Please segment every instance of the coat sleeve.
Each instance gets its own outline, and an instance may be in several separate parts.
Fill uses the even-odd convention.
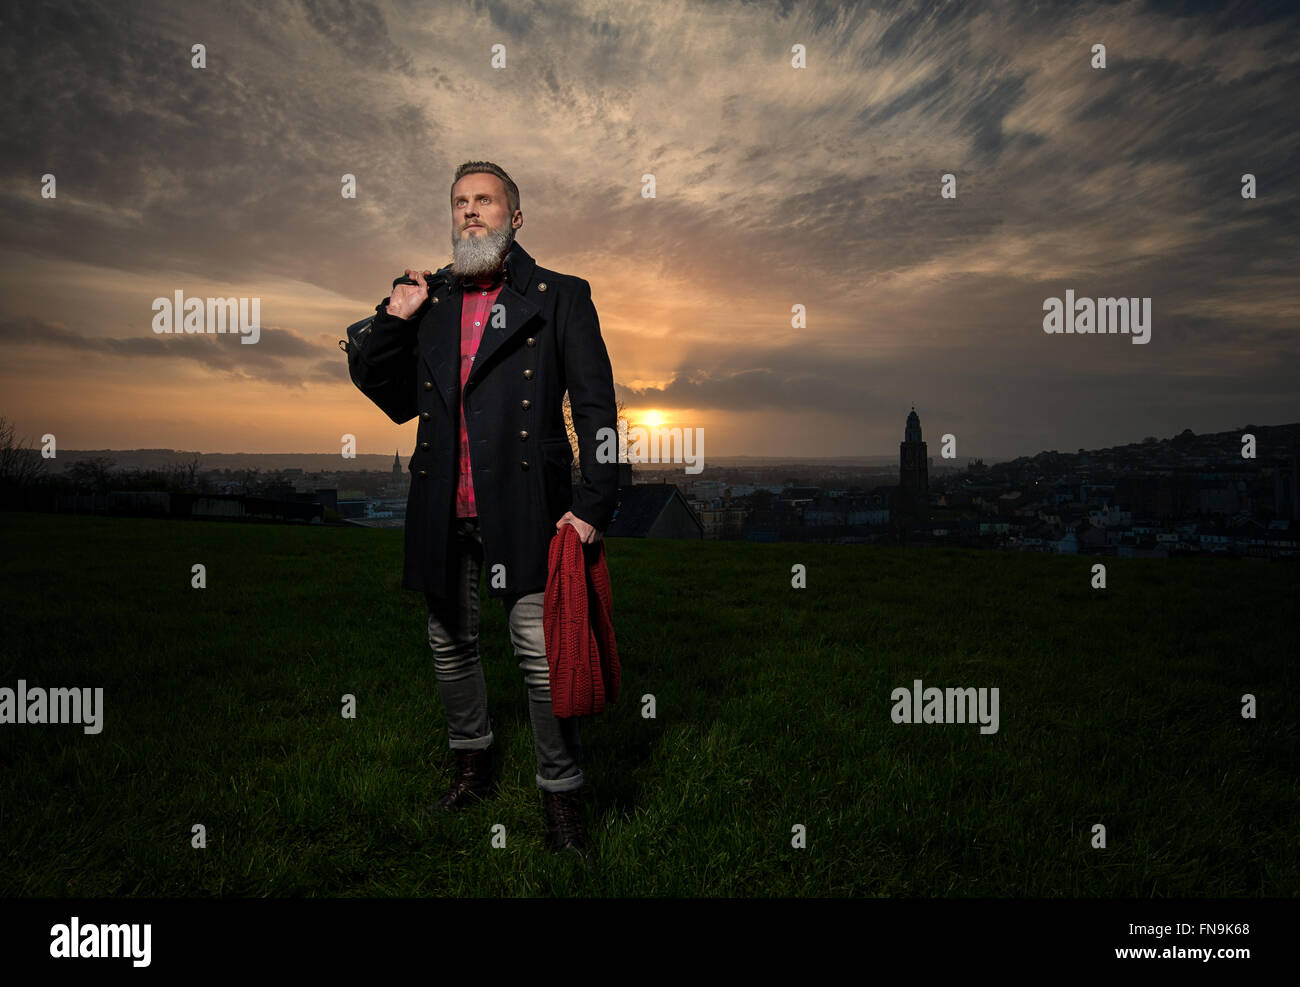
[[[616,407],[611,364],[601,334],[589,282],[576,278],[577,287],[565,318],[563,340],[563,362],[573,421],[578,438],[581,484],[574,489],[571,510],[573,514],[602,532],[608,527],[617,504],[618,464],[598,462],[596,454],[599,443],[598,432],[605,427],[616,432]]]
[[[387,314],[388,297],[377,305],[374,320],[349,340],[348,350],[350,375],[353,383],[397,424],[405,423],[417,415],[416,376],[417,365],[416,332],[424,308],[407,320]]]

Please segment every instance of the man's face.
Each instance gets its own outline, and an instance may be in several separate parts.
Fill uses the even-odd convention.
[[[504,182],[496,176],[488,173],[473,173],[463,176],[452,189],[452,220],[451,239],[453,250],[452,272],[464,276],[490,276],[498,270],[513,241],[514,231],[522,225],[522,211],[510,212]]]

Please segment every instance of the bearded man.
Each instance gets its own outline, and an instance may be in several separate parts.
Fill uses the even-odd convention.
[[[450,195],[453,263],[435,273],[413,267],[378,306],[372,323],[349,344],[350,374],[355,385],[398,424],[419,416],[405,526],[404,588],[425,593],[437,682],[445,711],[456,776],[436,807],[451,812],[494,795],[493,730],[478,649],[480,570],[487,566],[487,595],[504,600],[513,651],[527,686],[537,767],[536,778],[547,811],[547,843],[554,851],[573,849],[585,859],[590,846],[582,809],[584,786],[577,721],[553,716],[542,617],[550,539],[565,524],[573,525],[585,545],[600,540],[617,504],[617,463],[597,460],[598,435],[612,435],[617,422],[612,372],[588,281],[540,267],[514,238],[523,223],[518,187],[501,167],[476,160],[456,169]],[[581,483],[571,480],[572,453],[561,408],[567,390],[578,440]]]

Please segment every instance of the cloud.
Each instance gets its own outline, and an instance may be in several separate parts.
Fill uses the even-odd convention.
[[[131,360],[171,359],[189,361],[215,373],[237,379],[266,381],[296,388],[309,381],[339,382],[340,374],[326,372],[332,361],[319,359],[304,375],[300,369],[302,359],[317,357],[330,350],[321,344],[313,343],[294,330],[281,327],[263,326],[257,343],[247,345],[238,334],[153,334],[130,337],[91,336],[74,330],[61,323],[29,318],[0,319],[0,342],[49,350],[69,350]],[[348,381],[346,360],[340,350],[334,365],[342,367],[341,378]]]
[[[618,380],[673,380],[644,399],[752,412],[754,443],[781,407],[843,418],[890,411],[899,397],[968,408],[993,435],[1007,413],[968,368],[1015,368],[1019,399],[1046,410],[1065,387],[1078,407],[1103,371],[1143,375],[1142,396],[1110,388],[1095,421],[1115,429],[1158,405],[1174,424],[1207,398],[1185,392],[1187,375],[1236,373],[1234,417],[1251,419],[1250,393],[1274,393],[1270,357],[1286,350],[1296,328],[1294,250],[1300,212],[1295,96],[1300,86],[1300,14],[1274,3],[1225,13],[1176,2],[1017,4],[671,2],[620,9],[596,2],[349,4],[320,0],[270,7],[249,1],[217,8],[140,3],[125,17],[110,3],[19,7],[0,13],[0,83],[7,91],[0,202],[9,218],[0,245],[48,264],[93,264],[139,278],[167,270],[245,286],[272,276],[369,311],[402,266],[446,263],[450,173],[464,159],[498,160],[520,183],[526,223],[518,238],[541,264],[591,280]],[[47,327],[46,345],[192,360],[226,375],[324,384],[340,365],[292,329],[240,350],[188,340],[63,338]],[[1035,333],[1036,306],[1065,289],[1153,296],[1156,316],[1150,362],[1139,362],[1138,347],[1071,352]],[[1036,426],[1042,445],[1079,445],[1057,437],[1079,426],[1063,412],[1043,410]],[[42,324],[93,326],[93,300],[72,297]],[[791,305],[808,306],[808,332],[790,329]],[[58,199],[39,198],[39,176],[56,174]],[[1245,171],[1258,176],[1259,199],[1240,198]],[[1090,47],[1107,44],[1107,68],[1090,68]],[[194,42],[207,45],[207,69],[189,66]],[[942,174],[956,176],[957,200],[939,197]],[[791,45],[806,45],[808,68],[791,69]],[[1295,413],[1295,399],[1268,397],[1274,414]],[[356,175],[358,198],[338,194],[343,174]],[[336,326],[294,321],[308,337]],[[491,65],[495,44],[505,45],[506,68]],[[655,176],[656,197],[642,197],[644,174]]]

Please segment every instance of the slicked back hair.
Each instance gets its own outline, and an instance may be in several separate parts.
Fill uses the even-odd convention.
[[[509,210],[511,215],[520,208],[520,195],[517,185],[501,167],[492,162],[486,161],[471,161],[462,164],[456,170],[451,187],[453,191],[456,184],[464,175],[476,173],[485,173],[492,174],[501,179],[506,189]],[[449,200],[452,193],[449,192]]]

